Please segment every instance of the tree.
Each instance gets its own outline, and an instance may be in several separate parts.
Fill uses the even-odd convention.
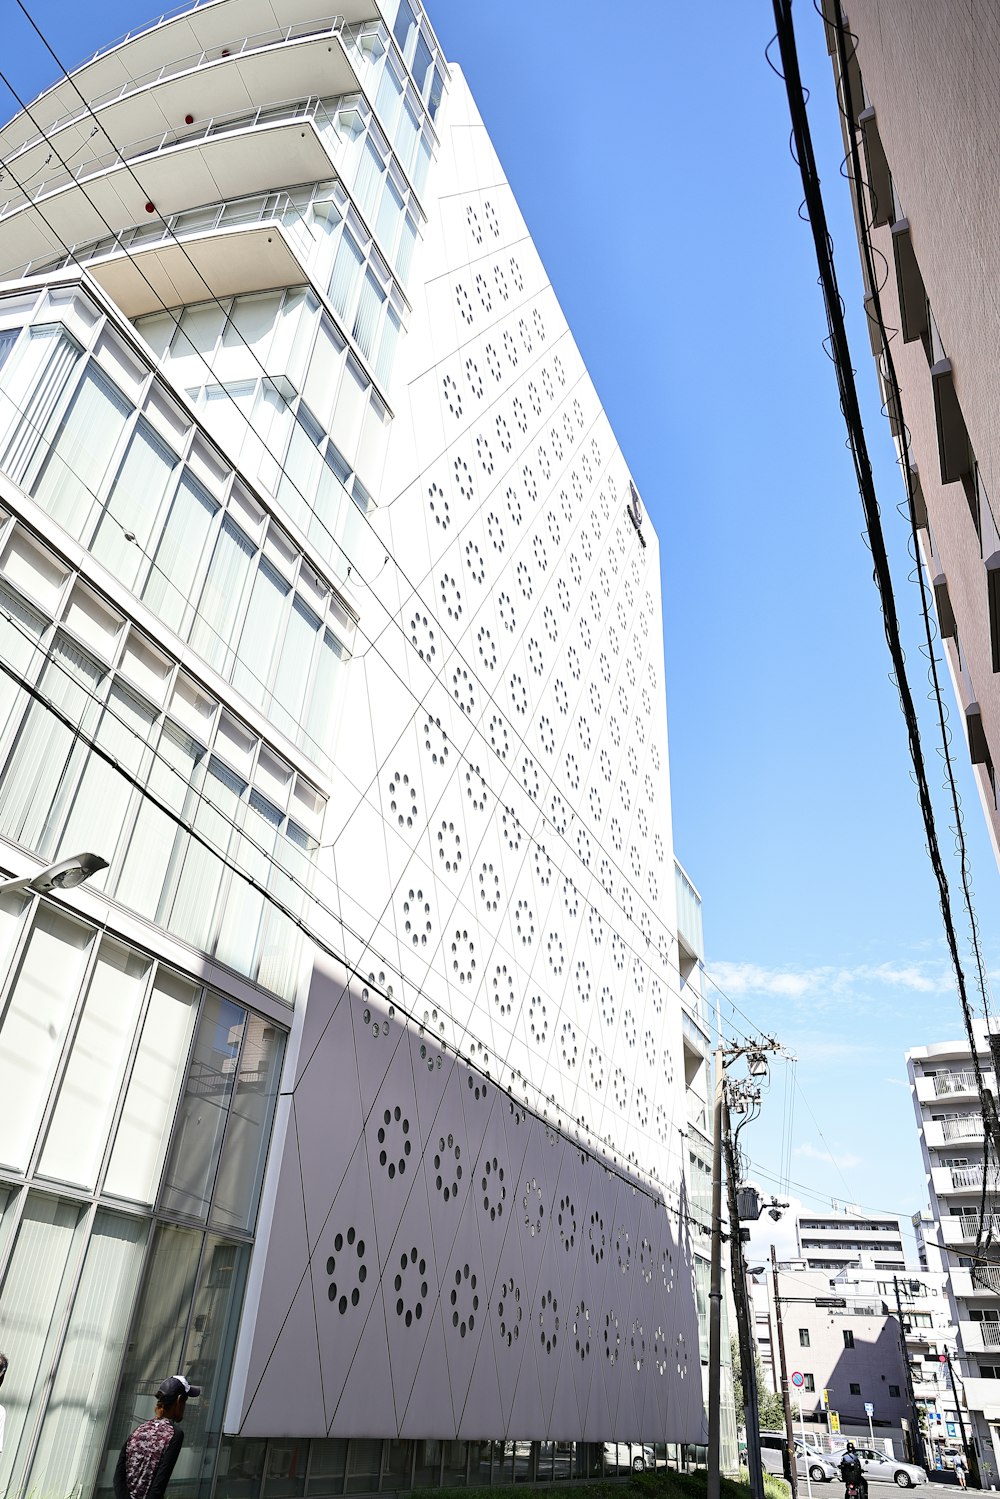
[[[760,1426],[761,1430],[784,1431],[784,1409],[781,1395],[772,1391],[768,1385],[758,1350],[755,1346],[754,1361],[757,1389]],[[738,1405],[741,1409],[743,1404],[742,1389],[742,1374],[738,1341],[734,1336],[731,1340],[731,1354],[734,1383]]]

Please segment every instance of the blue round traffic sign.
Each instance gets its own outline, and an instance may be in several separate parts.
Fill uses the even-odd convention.
[[[798,1371],[794,1371],[791,1376],[791,1383],[797,1388],[801,1388],[804,1384],[804,1375]]]

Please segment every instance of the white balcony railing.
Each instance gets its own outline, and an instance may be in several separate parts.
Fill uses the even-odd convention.
[[[982,1235],[991,1238],[1000,1238],[1000,1213],[988,1213],[983,1216],[975,1209],[951,1214],[941,1219],[942,1230],[946,1239],[950,1238],[949,1229],[958,1229],[963,1238],[974,1240],[980,1238],[980,1225],[982,1221]]]
[[[935,1095],[940,1096],[954,1093],[975,1092],[976,1088],[975,1074],[970,1071],[956,1071],[945,1073],[937,1073],[933,1080],[933,1090]]]
[[[982,1116],[970,1115],[965,1117],[941,1121],[943,1140],[974,1139],[981,1139],[985,1136]]]
[[[971,1266],[970,1275],[972,1286],[995,1292],[1000,1292],[1000,1264],[980,1264]]]
[[[186,72],[191,72],[226,59],[238,59],[267,48],[343,32],[344,16],[329,16],[278,28],[271,28],[168,61],[156,68],[131,78],[104,92],[91,97],[86,104],[77,106],[48,124],[44,133],[38,132],[26,139],[6,160],[5,165],[15,167],[18,159],[61,128],[77,120],[90,117],[91,112]]]

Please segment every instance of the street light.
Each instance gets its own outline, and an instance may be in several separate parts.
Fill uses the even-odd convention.
[[[108,861],[93,852],[85,852],[70,857],[46,868],[34,876],[0,882],[0,895],[30,891],[44,894],[54,890],[63,891],[75,888],[100,871],[108,867]]]

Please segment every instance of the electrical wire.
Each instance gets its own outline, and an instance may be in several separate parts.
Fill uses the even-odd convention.
[[[773,0],[773,6],[797,160],[802,178],[806,216],[812,232],[827,318],[830,349],[837,376],[841,405],[863,508],[895,683],[904,717],[929,855],[938,889],[938,898],[979,1088],[986,1135],[996,1142],[1000,1128],[992,1095],[985,1089],[977,1056],[971,1009],[952,910],[949,884],[942,857],[921,743],[919,724],[907,677],[893,593],[893,587],[844,321],[843,303],[837,284],[831,239],[827,226],[800,78],[790,0]],[[842,74],[846,73],[842,22],[837,29]],[[914,517],[911,492],[911,522]]]

